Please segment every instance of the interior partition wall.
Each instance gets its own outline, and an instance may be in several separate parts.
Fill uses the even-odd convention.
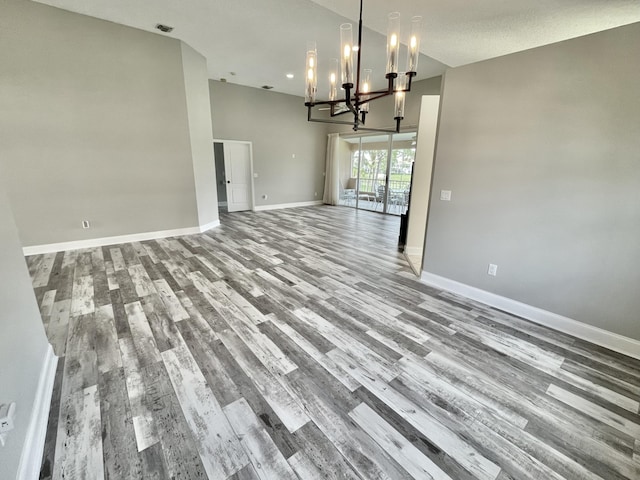
[[[348,163],[348,168],[340,168],[344,175],[340,201],[341,205],[395,215],[406,213],[410,191],[412,166],[415,158],[416,132],[404,132],[397,134],[381,134],[343,137],[344,146],[341,161]]]

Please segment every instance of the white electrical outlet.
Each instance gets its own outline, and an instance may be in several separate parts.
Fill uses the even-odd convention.
[[[90,222],[87,220],[83,220],[82,223],[82,227],[83,229],[87,229],[90,228]]]
[[[316,193],[315,191],[314,196],[317,197],[318,195],[317,191]]]
[[[497,275],[497,271],[498,267],[496,264],[489,264],[488,269],[488,275],[495,276]]]
[[[440,195],[440,200],[445,201],[450,201],[451,199],[451,193],[453,193],[449,190],[441,190]]]

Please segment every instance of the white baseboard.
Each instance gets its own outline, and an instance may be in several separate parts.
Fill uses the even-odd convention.
[[[640,360],[640,341],[627,337],[557,314],[461,283],[424,271],[421,275],[421,280],[425,283],[440,289],[452,292],[527,319],[533,322],[571,335]]]
[[[37,479],[39,475],[45,443],[46,432],[58,358],[55,355],[50,344],[43,362],[35,398],[18,470],[17,480],[30,480]]]
[[[32,255],[49,253],[117,244],[139,241],[151,240],[161,238],[197,234],[201,233],[220,224],[218,220],[202,226],[160,231],[148,232],[106,237],[39,245],[23,247],[23,255]]]
[[[200,225],[199,230],[200,233],[202,233],[218,226],[220,226],[220,222],[219,219],[218,219],[203,225]]]
[[[267,205],[257,206],[254,207],[254,211],[260,211],[280,209],[300,207],[320,205],[324,203],[320,200],[315,201],[297,202],[292,203],[280,204]]]

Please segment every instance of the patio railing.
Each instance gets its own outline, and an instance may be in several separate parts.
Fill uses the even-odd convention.
[[[361,193],[368,193],[375,194],[378,185],[384,185],[384,180],[375,180],[371,178],[361,178],[359,184]],[[390,180],[389,187],[391,191],[397,191],[401,192],[408,191],[410,187],[410,180]]]

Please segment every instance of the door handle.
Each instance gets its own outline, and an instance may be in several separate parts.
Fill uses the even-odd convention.
[[[231,183],[228,179],[227,182],[227,184],[230,184]]]

